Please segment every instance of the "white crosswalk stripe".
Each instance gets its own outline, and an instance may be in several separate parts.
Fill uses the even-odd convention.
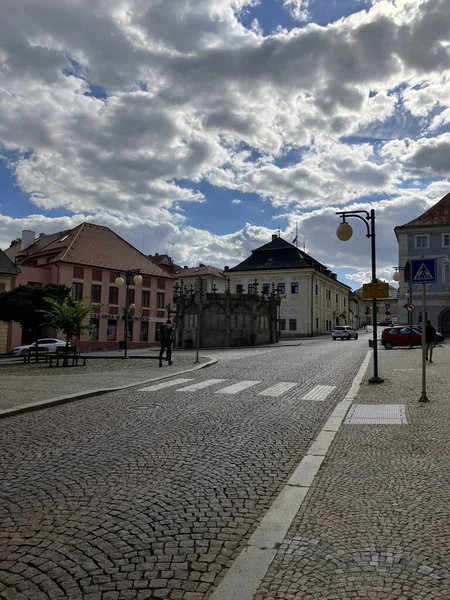
[[[331,393],[335,388],[334,386],[317,385],[305,395],[301,398],[304,400],[317,401],[324,401]]]
[[[244,380],[226,387],[215,392],[215,393],[220,394],[218,393],[225,394],[236,394],[244,390],[254,386],[260,383],[260,381]]]
[[[219,383],[226,381],[226,379],[209,379],[198,383],[192,384],[188,386],[180,388],[175,391],[179,392],[189,392],[194,391],[201,390]]]
[[[137,391],[145,392],[156,391],[166,388],[186,383],[193,380],[193,378],[179,378],[177,379],[167,380],[161,383],[150,386],[149,387],[141,388]]]
[[[288,391],[297,385],[297,383],[284,382],[280,382],[258,393],[258,395],[268,396],[273,397],[277,397]]]

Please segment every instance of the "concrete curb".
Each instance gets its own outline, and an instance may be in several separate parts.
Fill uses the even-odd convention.
[[[344,399],[337,404],[333,412],[284,487],[281,491],[233,564],[212,595],[210,600],[253,600],[257,591],[277,553],[278,548],[285,538],[294,519],[307,495],[337,433],[350,407],[358,392],[362,380],[370,362],[372,351],[368,351],[351,386]]]
[[[0,410],[0,419],[18,415],[37,410],[48,408],[78,400],[84,399],[131,388],[176,376],[191,372],[217,364],[219,359],[210,359],[209,361],[185,370],[156,377],[150,379],[132,383],[117,387],[111,388],[104,388],[84,391],[78,394],[69,395],[33,403],[24,404],[16,407]]]

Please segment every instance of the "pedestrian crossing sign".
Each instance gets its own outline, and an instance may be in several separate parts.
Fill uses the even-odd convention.
[[[411,261],[411,270],[412,282],[417,284],[434,283],[436,282],[436,259],[416,259]]]

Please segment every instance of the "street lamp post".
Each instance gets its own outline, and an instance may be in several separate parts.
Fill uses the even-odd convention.
[[[128,335],[129,313],[130,309],[135,307],[134,303],[129,303],[129,287],[132,282],[136,285],[141,285],[143,280],[142,276],[139,274],[141,269],[128,269],[130,270],[123,271],[120,276],[116,278],[115,282],[118,287],[126,286],[125,315],[124,328],[125,332],[124,339],[124,358],[128,359]]]
[[[353,229],[346,219],[351,218],[357,218],[364,222],[367,230],[366,237],[370,239],[371,243],[371,256],[372,282],[376,282],[376,255],[375,210],[371,208],[370,212],[365,210],[359,211],[343,211],[335,213],[342,218],[342,222],[338,227],[336,233],[337,237],[342,241],[347,241],[352,237]],[[377,334],[377,326],[376,315],[377,301],[374,297],[372,300],[373,326],[373,376],[369,379],[369,383],[382,383],[384,380],[378,374],[378,357]]]

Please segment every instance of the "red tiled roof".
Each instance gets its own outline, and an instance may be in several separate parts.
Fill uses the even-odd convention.
[[[119,236],[109,228],[89,223],[83,223],[71,230],[59,232],[55,234],[43,236],[32,245],[17,255],[18,265],[40,256],[52,256],[49,264],[63,262],[119,271],[130,269],[140,269],[143,274],[164,278],[172,278],[172,276],[152,262],[149,258]]]
[[[183,268],[174,272],[174,276],[178,278],[191,277],[195,276],[198,277],[202,276],[211,275],[215,277],[221,277],[225,278],[225,275],[223,274],[223,270],[212,266],[203,266],[201,267]]]
[[[424,213],[422,215],[403,225],[395,228],[397,230],[401,228],[408,227],[440,226],[445,226],[450,225],[450,192]]]

